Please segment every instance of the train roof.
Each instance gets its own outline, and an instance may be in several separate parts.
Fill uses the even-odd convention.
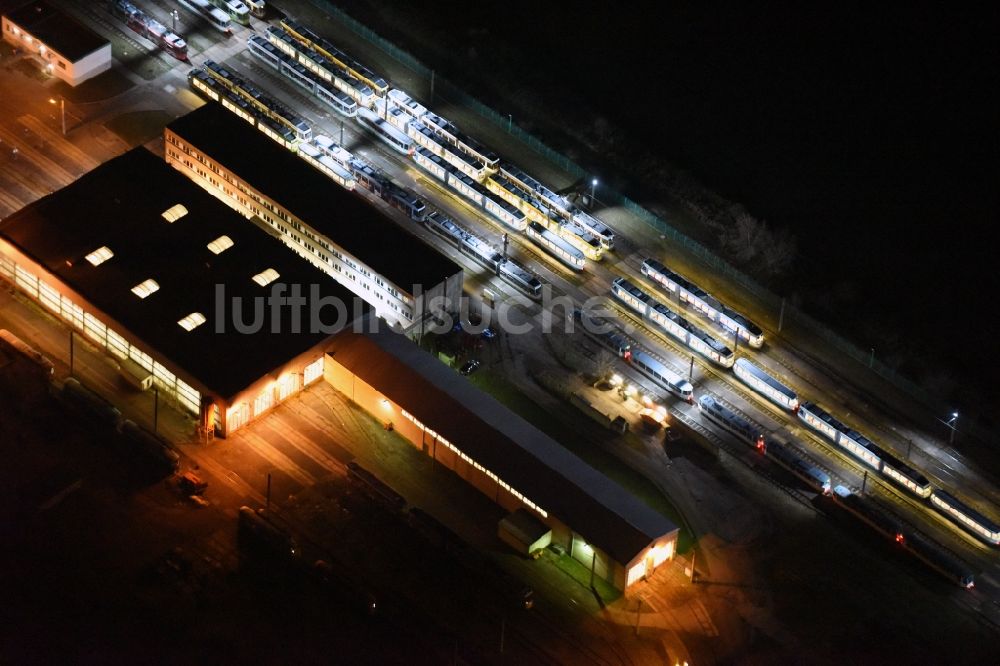
[[[317,285],[321,294],[351,303],[355,299],[351,293],[146,149],[138,147],[101,165],[68,186],[33,203],[0,222],[0,235],[38,263],[86,302],[77,302],[195,387],[228,399],[330,336],[322,333],[293,332],[290,310],[282,309],[282,323],[273,333],[270,326],[255,334],[240,334],[230,323],[219,319],[217,285],[224,286],[226,303],[237,296],[247,302],[271,292],[250,278],[272,267],[284,284]],[[149,279],[156,280],[160,289],[141,299],[130,290]],[[95,267],[85,257],[102,246],[110,249],[114,256]],[[188,332],[177,322],[197,311],[207,320]],[[216,255],[207,245],[226,235],[234,244]],[[187,214],[168,224],[162,214],[180,203]]]
[[[692,294],[704,300],[712,296],[690,281],[667,267],[656,259],[646,258],[643,263],[663,274],[680,287]]]
[[[746,358],[741,357],[735,360],[734,367],[747,372],[767,384],[787,397],[792,398],[796,397],[796,393]]]
[[[763,334],[763,330],[757,325],[745,316],[729,307],[720,303],[718,308],[721,313],[734,321],[745,329],[751,334],[755,336]]]
[[[982,526],[992,532],[1000,532],[1000,527],[993,521],[972,508],[944,490],[936,489],[933,494],[941,501],[957,509]]]
[[[492,397],[477,388],[405,337],[382,328],[376,333],[344,332],[332,341],[331,357],[450,441],[479,464],[497,474],[505,482],[620,563],[627,564],[655,540],[677,532],[677,526]]]
[[[325,235],[398,287],[408,291],[418,284],[431,287],[460,272],[461,268],[450,259],[401,227],[358,195],[343,189],[304,161],[217,104],[209,103],[167,125],[169,129],[286,208],[317,231]]]
[[[526,269],[522,267],[513,260],[507,258],[500,266],[500,270],[514,275],[526,283],[532,286],[541,286],[541,283],[536,276]]]
[[[8,20],[28,33],[59,54],[74,62],[78,61],[110,43],[109,41],[75,19],[44,0],[33,0],[3,14]]]
[[[528,227],[545,240],[561,249],[562,251],[567,252],[570,256],[582,258],[583,254],[574,246],[561,237],[537,222],[531,221]]]

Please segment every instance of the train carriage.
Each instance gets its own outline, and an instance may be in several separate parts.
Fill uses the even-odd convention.
[[[612,294],[645,318],[655,323],[662,329],[691,349],[705,356],[715,363],[728,368],[734,364],[735,355],[730,349],[707,333],[694,326],[684,318],[652,297],[634,284],[625,278],[616,278],[612,284]]]
[[[684,305],[692,307],[702,315],[731,333],[745,340],[751,347],[758,348],[763,347],[764,337],[762,329],[744,316],[721,303],[702,289],[655,259],[648,258],[643,261],[641,268],[642,274],[675,297]]]
[[[759,449],[764,450],[764,430],[760,425],[739,414],[712,396],[703,394],[698,400],[698,405],[701,413],[744,442]]]
[[[314,74],[320,79],[329,83],[337,90],[347,95],[359,106],[369,108],[373,106],[376,98],[373,90],[366,84],[335,65],[313,49],[298,41],[288,33],[278,27],[270,26],[267,31],[267,38],[270,43]]]
[[[817,466],[810,464],[796,453],[789,444],[777,441],[773,438],[768,437],[764,448],[766,455],[771,457],[788,470],[814,488],[826,495],[830,494],[832,481],[830,476]]]
[[[541,298],[542,284],[538,278],[525,268],[520,265],[512,259],[505,259],[499,265],[497,270],[501,278],[513,284],[531,298],[537,300]]]
[[[398,153],[409,156],[414,152],[413,141],[406,135],[369,109],[358,108],[356,118],[364,127]]]
[[[245,3],[240,0],[209,0],[213,5],[226,14],[234,21],[243,25],[250,25],[250,9]]]
[[[622,355],[627,362],[670,392],[689,403],[693,401],[693,386],[684,376],[672,370],[651,355],[640,348],[627,345]]]
[[[266,4],[265,0],[246,0],[246,4],[250,9],[251,13],[254,17],[262,19],[266,17]]]
[[[603,248],[607,250],[613,250],[616,237],[609,227],[596,218],[580,210],[575,210],[572,215],[571,220],[580,226],[599,240]]]
[[[179,0],[179,2],[197,14],[214,29],[225,34],[231,34],[231,21],[229,15],[225,12],[214,6],[207,0]]]
[[[586,261],[583,253],[549,230],[535,222],[531,222],[527,226],[526,235],[538,245],[565,264],[574,270],[579,271],[585,269]]]
[[[744,358],[740,358],[735,361],[733,368],[734,374],[745,383],[759,393],[780,406],[794,413],[798,410],[799,402],[795,392],[764,371],[752,362]]]
[[[281,28],[299,42],[313,50],[354,78],[362,82],[373,90],[377,96],[382,97],[386,95],[389,89],[388,84],[384,79],[340,50],[327,40],[320,37],[304,25],[287,17],[280,22]]]
[[[447,182],[450,166],[445,163],[440,157],[434,154],[429,150],[423,147],[419,147],[414,151],[413,158],[416,164],[431,174],[443,183],[447,184]]]
[[[1000,544],[1000,525],[968,506],[946,491],[936,489],[930,497],[931,504],[940,512],[961,527],[965,529],[984,541],[995,546]]]
[[[845,450],[853,456],[895,483],[921,498],[930,497],[932,489],[930,482],[923,474],[899,460],[863,435],[842,423],[817,404],[810,402],[800,404],[798,415],[805,423]]]
[[[299,145],[299,153],[302,158],[346,189],[353,190],[356,184],[353,174],[345,167],[333,159],[313,143],[304,142]]]
[[[599,240],[581,227],[571,222],[563,222],[565,223],[554,225],[550,225],[549,229],[556,232],[584,254],[585,257],[593,261],[600,261],[603,256],[603,248]]]

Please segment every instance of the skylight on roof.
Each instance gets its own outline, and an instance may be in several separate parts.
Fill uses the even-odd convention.
[[[272,268],[270,268],[256,275],[252,279],[261,286],[266,286],[275,280],[280,277],[278,272]]]
[[[98,266],[114,256],[113,252],[106,246],[103,246],[85,256],[86,260],[94,266]]]
[[[139,297],[143,299],[155,292],[159,290],[159,285],[154,279],[148,279],[132,288],[131,291]]]
[[[210,251],[217,255],[228,249],[234,245],[233,241],[230,237],[223,235],[208,244],[207,246]]]
[[[162,213],[162,217],[169,223],[172,223],[184,216],[187,215],[188,211],[184,205],[180,204],[176,204]]]
[[[187,331],[190,331],[206,322],[206,317],[202,314],[198,312],[194,312],[178,321],[178,324]]]

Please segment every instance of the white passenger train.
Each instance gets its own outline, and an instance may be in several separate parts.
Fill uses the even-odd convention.
[[[463,152],[456,147],[443,141],[422,123],[416,120],[407,120],[405,132],[415,143],[445,160],[449,164],[466,175],[478,181],[484,178],[487,173],[486,165],[474,157]],[[409,118],[405,113],[399,111],[404,117]]]
[[[250,104],[240,95],[200,68],[192,68],[187,75],[189,84],[193,90],[204,98],[218,102],[225,108],[252,125],[267,136],[290,150],[295,151],[299,142],[298,135],[287,126],[277,122],[266,114]]]
[[[308,91],[323,103],[346,117],[355,117],[358,107],[354,99],[314,73],[265,38],[257,35],[250,35],[247,43],[249,52],[270,66],[302,88]]]
[[[612,293],[620,300],[647,319],[653,322],[665,331],[691,349],[705,356],[715,363],[724,367],[732,367],[735,360],[734,352],[706,332],[700,329],[672,310],[652,297],[637,286],[625,278],[618,278],[612,282]]]
[[[603,248],[607,250],[613,249],[615,238],[614,234],[608,226],[596,218],[580,210],[575,210],[571,216],[571,221],[580,226],[599,240]]]
[[[468,176],[460,172],[442,158],[423,147],[419,147],[412,153],[416,164],[458,193],[515,231],[524,231],[527,225],[526,216],[516,208],[497,196]]]
[[[214,6],[207,0],[178,0],[181,4],[197,14],[213,28],[220,32],[230,35],[232,31],[230,18],[227,13]]]
[[[549,253],[574,270],[579,271],[584,269],[586,265],[586,260],[583,253],[565,240],[536,222],[530,222],[525,232],[530,239]]]
[[[210,0],[211,4],[215,5],[219,10],[225,13],[233,20],[243,25],[249,25],[250,21],[250,9],[245,3],[240,0]]]
[[[896,458],[860,433],[846,426],[814,402],[805,402],[800,405],[798,415],[805,423],[861,461],[887,478],[919,497],[928,498],[933,490],[930,483],[924,475]]]
[[[735,436],[739,439],[763,452],[766,450],[765,431],[762,426],[739,414],[731,408],[712,396],[706,394],[699,397],[698,404],[701,413]]]
[[[412,155],[414,150],[413,141],[406,135],[369,109],[360,107],[357,111],[356,118],[364,128],[381,140],[398,153],[408,156]]]
[[[649,278],[675,296],[682,304],[689,305],[706,317],[731,333],[737,334],[755,348],[762,347],[764,340],[763,330],[744,316],[723,304],[706,292],[675,272],[669,269],[659,261],[650,258],[644,260],[641,269],[643,275]]]
[[[377,96],[385,96],[388,91],[388,84],[384,79],[337,48],[327,40],[318,36],[303,24],[285,17],[280,23],[281,28],[296,40],[308,48],[316,52],[351,77],[362,82],[371,88]]]
[[[519,168],[505,161],[499,168],[500,175],[521,190],[529,194],[534,204],[542,210],[549,211],[556,214],[565,220],[575,224],[598,239],[602,248],[609,251],[614,248],[615,237],[611,229],[594,217],[582,211],[570,203],[568,199],[559,195]]]
[[[204,71],[214,78],[224,87],[239,95],[250,105],[276,122],[284,125],[294,132],[298,141],[308,141],[312,135],[312,130],[308,123],[281,103],[266,95],[233,71],[211,60],[206,60],[204,64]]]
[[[756,391],[782,407],[794,413],[799,409],[799,401],[794,391],[782,384],[776,379],[765,372],[752,362],[744,358],[738,358],[735,362],[733,368],[734,374],[746,384]]]
[[[299,155],[306,161],[346,189],[351,190],[355,189],[356,181],[350,170],[327,154],[313,142],[301,142],[298,147]]]
[[[277,48],[320,78],[329,83],[337,90],[349,96],[361,107],[372,108],[376,96],[372,88],[363,82],[351,76],[344,70],[336,66],[317,52],[296,39],[292,35],[277,27],[271,26],[267,29],[268,41]]]
[[[687,378],[672,369],[618,329],[596,335],[602,342],[614,350],[616,354],[658,384],[682,399],[690,403],[694,402],[693,387]]]
[[[994,546],[1000,545],[1000,525],[965,504],[949,493],[936,488],[930,498],[931,503],[937,510],[957,524],[982,540]]]
[[[502,254],[482,239],[462,228],[449,218],[435,211],[426,217],[425,223],[427,227],[463,252],[495,272],[500,277],[533,299],[541,298],[542,283],[536,277],[511,259],[504,259]]]
[[[814,488],[826,495],[830,495],[832,488],[832,479],[824,470],[804,459],[795,451],[789,443],[779,441],[773,436],[767,436],[765,442],[764,453]]]

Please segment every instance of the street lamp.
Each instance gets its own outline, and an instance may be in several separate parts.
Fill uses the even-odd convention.
[[[66,126],[65,103],[65,99],[61,97],[58,102],[61,110],[61,119],[62,133],[65,137],[66,133]],[[49,97],[49,103],[54,105],[57,104],[57,100]]]
[[[175,9],[171,12],[172,26],[171,30],[174,32],[176,31],[176,23],[179,18],[179,14],[177,9]]]
[[[949,447],[953,444],[955,432],[957,429],[957,419],[959,416],[959,412],[953,412],[951,418],[946,424],[951,428],[951,432],[949,438]]]
[[[593,207],[595,199],[595,191],[598,184],[598,179],[594,178],[591,183],[592,187],[591,194],[591,207]]]

